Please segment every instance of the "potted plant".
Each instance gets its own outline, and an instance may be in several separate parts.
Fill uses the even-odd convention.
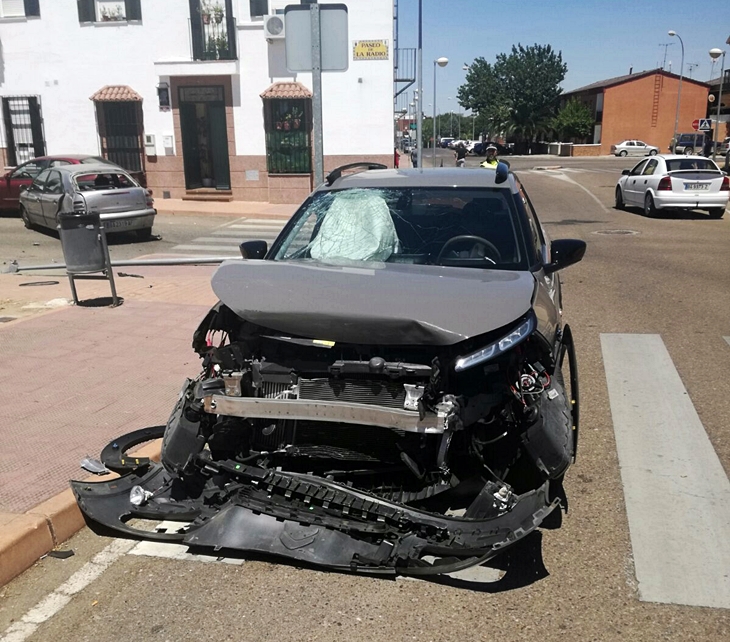
[[[292,121],[292,125],[295,130],[299,129],[301,125],[301,120],[303,115],[303,111],[297,107],[293,107],[291,111]]]
[[[209,2],[206,1],[201,4],[201,15],[203,24],[207,25],[210,24],[211,16],[211,7]]]
[[[204,54],[204,58],[210,60],[215,60],[217,57],[217,43],[216,39],[213,35],[209,35],[206,44],[206,48]]]
[[[216,23],[219,24],[223,21],[224,14],[224,10],[222,6],[218,3],[213,6],[213,16]]]
[[[229,59],[230,55],[227,36],[224,32],[217,37],[216,42],[217,50],[219,59],[224,60]]]

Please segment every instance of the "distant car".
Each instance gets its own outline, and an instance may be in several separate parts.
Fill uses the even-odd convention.
[[[29,186],[40,172],[50,167],[54,167],[75,164],[101,163],[118,167],[115,163],[99,156],[81,155],[53,155],[34,158],[20,165],[5,173],[0,180],[0,210],[18,210],[20,190],[21,186]]]
[[[451,137],[443,137],[440,139],[440,143],[439,143],[442,148],[446,148],[450,146],[448,145],[455,139]]]
[[[60,212],[86,211],[99,213],[107,233],[134,231],[142,238],[148,238],[151,234],[156,212],[151,194],[148,190],[138,184],[125,170],[108,164],[97,163],[93,165],[82,164],[51,167],[43,170],[20,195],[20,213],[26,228],[38,226],[56,230],[57,217]]]
[[[499,143],[494,142],[490,141],[486,141],[475,144],[472,150],[473,154],[480,156],[486,155],[486,151],[487,147],[492,146],[496,147],[498,156],[503,156],[511,154],[512,150],[506,146]]]
[[[660,149],[658,147],[649,145],[642,141],[638,140],[625,140],[617,144],[611,146],[611,153],[617,156],[626,156],[630,155],[639,156],[655,155],[659,153]]]
[[[615,188],[615,209],[624,209],[629,206],[642,207],[646,216],[655,218],[661,210],[674,209],[702,209],[707,211],[711,218],[720,219],[724,214],[730,194],[730,180],[711,159],[698,156],[658,155],[652,158],[640,161],[633,169],[625,169]]]
[[[730,150],[730,137],[726,137],[723,141],[718,143],[717,150],[717,154],[725,156]]]
[[[675,154],[682,154],[687,155],[702,154],[707,141],[707,137],[705,133],[701,132],[694,132],[690,133],[684,133],[678,134],[676,144],[673,150],[670,142],[669,151]]]

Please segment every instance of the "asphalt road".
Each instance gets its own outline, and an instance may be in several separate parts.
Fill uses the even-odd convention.
[[[166,559],[121,553],[88,584],[68,601],[55,590],[112,541],[84,530],[67,544],[77,555],[66,560],[46,559],[0,591],[0,638],[9,625],[38,604],[45,605],[33,612],[40,620],[60,600],[66,605],[41,625],[29,640],[83,641],[110,640],[416,640],[420,642],[460,640],[642,640],[730,640],[730,610],[645,602],[639,596],[601,343],[602,333],[659,334],[725,472],[730,470],[730,383],[730,346],[723,337],[730,337],[730,217],[712,221],[702,212],[649,220],[637,211],[620,212],[613,209],[613,190],[620,171],[635,161],[622,159],[510,158],[551,238],[581,238],[589,244],[584,260],[563,273],[565,317],[574,329],[580,359],[582,423],[578,460],[565,478],[570,507],[560,530],[544,530],[495,564],[490,582],[386,580],[329,573],[255,560],[236,565],[213,560]],[[690,561],[701,553],[688,544],[685,556]],[[559,170],[533,169],[560,164]]]

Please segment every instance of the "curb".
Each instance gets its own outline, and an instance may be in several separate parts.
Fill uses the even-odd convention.
[[[85,526],[85,521],[71,490],[67,489],[22,514],[0,513],[0,588],[29,568],[39,559],[64,542]],[[162,440],[158,439],[132,452],[137,456],[148,457],[154,461],[159,461]],[[115,472],[104,476],[94,476],[84,479],[90,482],[99,482],[119,477]]]

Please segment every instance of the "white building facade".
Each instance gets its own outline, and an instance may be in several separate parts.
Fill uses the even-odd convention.
[[[290,73],[286,69],[285,38],[277,29],[285,7],[297,0],[0,0],[0,99],[2,103],[0,153],[5,165],[16,165],[37,155],[80,154],[103,155],[136,173],[159,198],[300,202],[313,188],[311,73]],[[322,88],[325,171],[349,162],[365,160],[393,165],[393,0],[347,0],[349,59],[347,71],[323,73]]]

